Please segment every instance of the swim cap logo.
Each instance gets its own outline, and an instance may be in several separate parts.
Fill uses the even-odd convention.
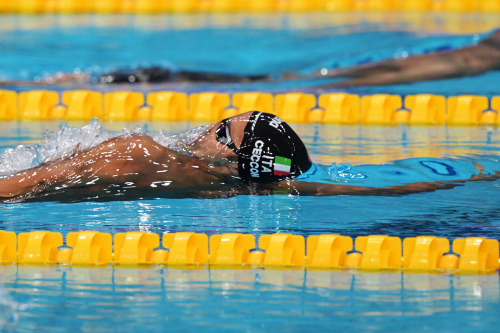
[[[274,160],[274,175],[283,176],[288,176],[290,172],[291,166],[291,159],[279,156],[276,156]]]
[[[282,119],[276,116],[269,122],[269,125],[277,129],[278,129],[279,125],[284,121]]]
[[[273,157],[266,155],[262,155],[262,149],[264,146],[264,142],[261,140],[257,140],[255,143],[250,160],[251,160],[250,165],[250,169],[251,177],[258,178],[260,177],[259,169],[261,169],[260,172],[271,172],[271,167],[273,163]],[[268,165],[267,168],[264,164]]]

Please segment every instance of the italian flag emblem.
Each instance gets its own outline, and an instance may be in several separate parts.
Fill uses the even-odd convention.
[[[282,176],[286,176],[289,175],[291,167],[291,159],[279,156],[275,156],[274,163],[274,175]]]

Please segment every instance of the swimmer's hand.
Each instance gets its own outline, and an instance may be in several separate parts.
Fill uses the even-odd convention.
[[[86,73],[73,74],[71,73],[64,73],[60,72],[53,75],[34,80],[35,81],[25,80],[0,80],[0,87],[5,86],[38,86],[61,85],[65,85],[88,84],[90,81],[90,75]]]
[[[48,85],[54,84],[73,83],[90,83],[90,75],[87,73],[67,73],[59,72],[55,74],[47,77],[45,77],[40,79],[38,83]]]
[[[478,75],[488,71],[500,69],[500,30],[488,38],[475,45],[452,51],[425,55],[419,55],[401,59],[394,59],[358,66],[329,70],[323,69],[320,73],[310,74],[308,78],[330,78],[339,77],[350,78],[347,80],[324,85],[327,88],[350,87],[356,86],[397,84],[457,77]],[[292,77],[288,79],[299,78],[298,76]]]

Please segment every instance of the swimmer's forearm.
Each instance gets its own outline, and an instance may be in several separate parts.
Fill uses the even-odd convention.
[[[368,196],[396,196],[426,192],[433,192],[440,189],[449,189],[458,185],[456,184],[420,183],[410,184],[386,188],[379,188],[356,186],[331,184],[319,183],[295,182],[288,186],[283,184],[275,185],[273,189],[269,189],[270,193],[277,194],[286,192],[291,195],[308,196],[328,196],[345,195]]]
[[[402,60],[392,60],[385,63],[375,64],[350,72],[340,73],[338,76],[348,77],[353,79],[328,85],[328,87],[342,87],[372,85],[397,84],[416,82],[475,75],[479,74],[488,70],[489,66],[483,68],[475,58],[474,54],[470,54],[470,50],[460,50],[460,52],[441,53],[437,54],[422,56],[417,56]]]
[[[29,196],[43,191],[49,188],[63,183],[67,179],[68,175],[75,172],[68,167],[68,164],[64,159],[55,163],[27,170],[11,176],[7,178],[0,178],[0,198],[12,198]]]
[[[28,193],[35,192],[39,192],[39,189],[43,187],[43,178],[40,178],[35,172],[31,171],[27,171],[9,177],[0,179],[0,198],[10,198],[26,196]]]

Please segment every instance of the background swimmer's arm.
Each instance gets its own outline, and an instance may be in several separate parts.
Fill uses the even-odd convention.
[[[360,66],[332,70],[325,75],[317,73],[308,77],[346,77],[351,79],[326,85],[324,87],[342,87],[370,85],[396,84],[456,77],[476,75],[492,70],[500,69],[500,30],[476,45],[456,50],[426,55],[420,55],[409,57],[405,59],[393,59]]]
[[[36,81],[26,80],[0,80],[0,87],[5,86],[32,86],[63,85],[67,84],[72,85],[89,84],[91,76],[86,73],[77,74],[60,72],[53,75],[46,77],[40,79]]]

